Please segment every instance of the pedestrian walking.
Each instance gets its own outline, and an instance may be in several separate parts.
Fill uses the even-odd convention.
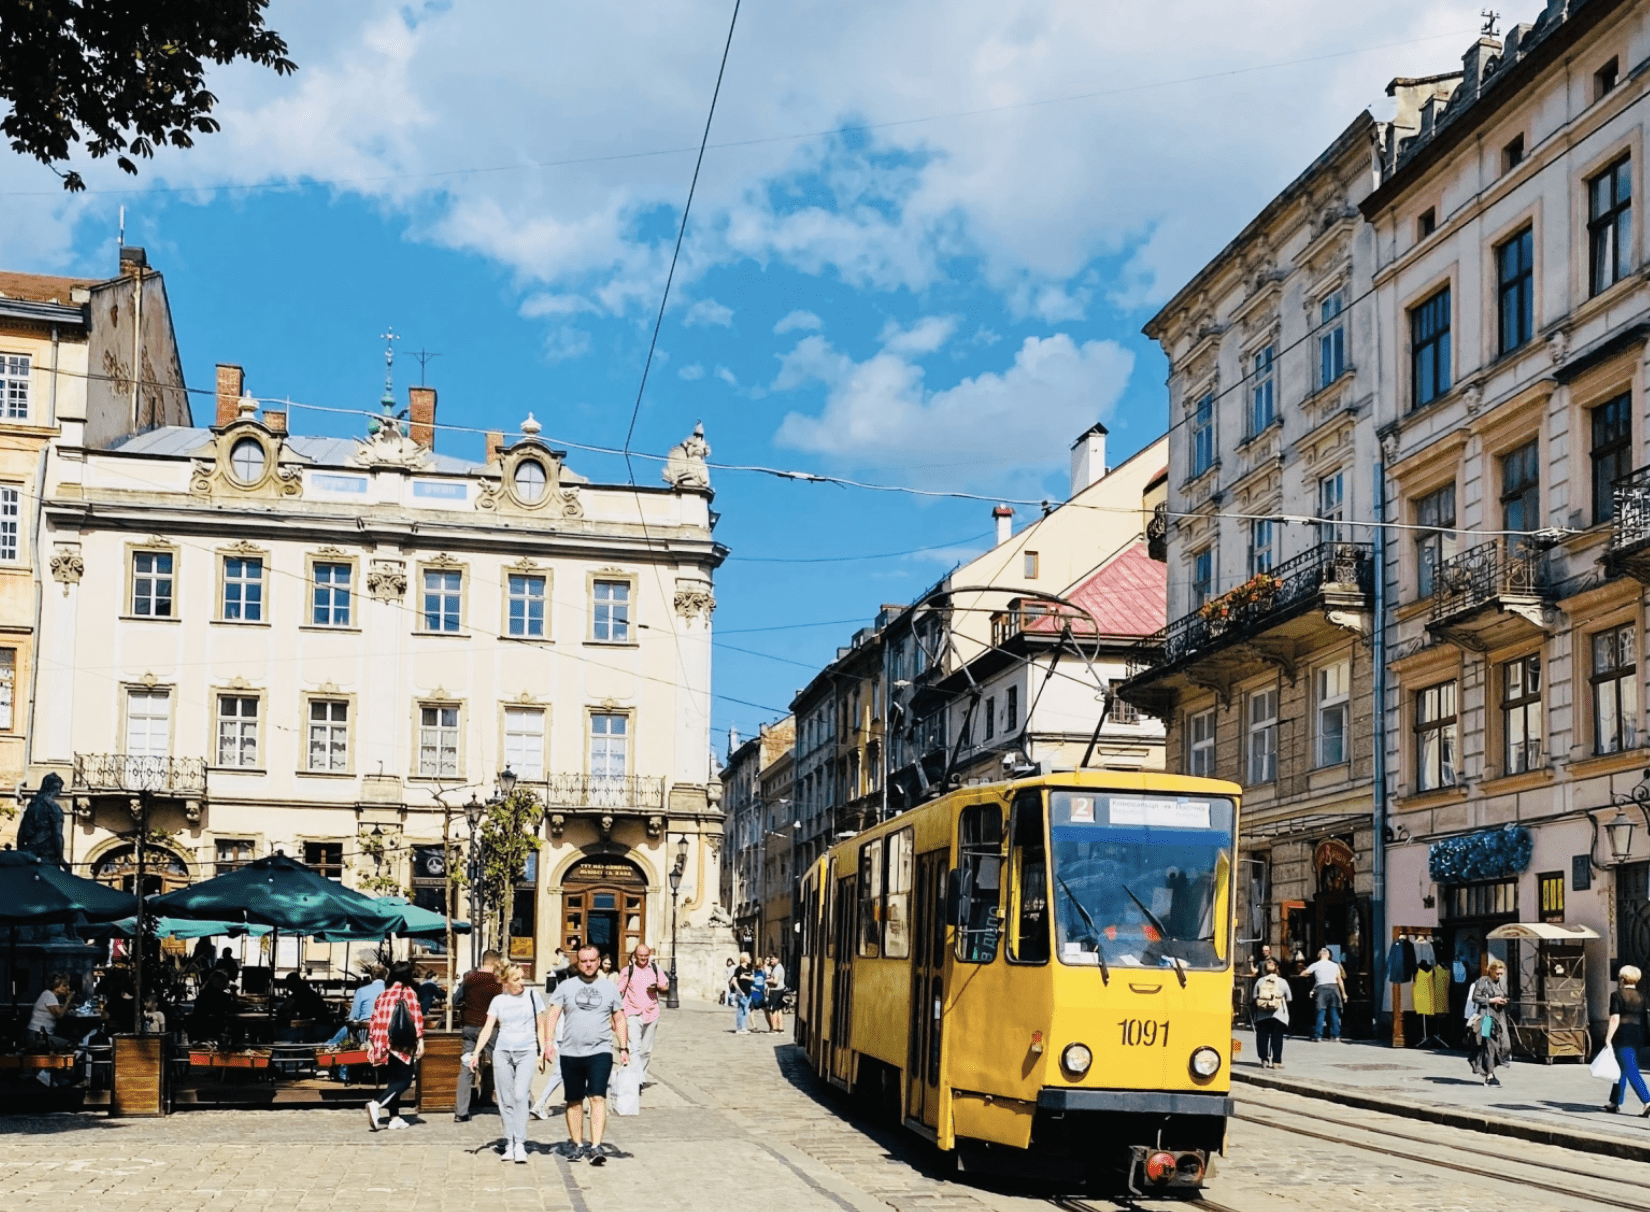
[[[1267,956],[1263,962],[1263,973],[1255,982],[1251,999],[1252,1017],[1262,1068],[1282,1068],[1283,1039],[1290,1021],[1289,1004],[1292,1000],[1292,992],[1287,982],[1279,972],[1279,965],[1274,958]]]
[[[1612,1085],[1605,1111],[1618,1114],[1625,1095],[1625,1088],[1630,1085],[1642,1104],[1641,1117],[1650,1117],[1650,1097],[1639,1066],[1638,1050],[1645,1046],[1645,999],[1638,987],[1642,977],[1642,971],[1634,965],[1621,965],[1618,974],[1618,990],[1611,995],[1605,1045],[1614,1052],[1622,1076]]]
[[[669,980],[653,960],[651,949],[643,942],[634,949],[630,962],[618,975],[617,987],[623,1002],[631,1053],[630,1067],[636,1076],[638,1089],[646,1083],[660,1012],[659,993],[669,989]]]
[[[754,970],[749,953],[741,952],[737,964],[729,975],[729,990],[736,1013],[735,1033],[748,1034],[748,1022],[751,1005],[751,997],[754,986]]]
[[[1346,999],[1344,971],[1332,957],[1331,951],[1326,947],[1319,950],[1317,961],[1307,967],[1306,973],[1314,978],[1313,999],[1317,1011],[1312,1039],[1315,1043],[1322,1039],[1337,1040],[1341,1031],[1341,1011]]]
[[[555,1092],[562,1084],[560,1049],[565,1040],[566,1018],[561,1018],[555,1021],[549,1063],[541,1069],[542,1080],[530,1111],[532,1117],[542,1120],[551,1119],[548,1107]],[[559,987],[560,981],[556,986],[549,989],[548,994],[553,995],[555,987]],[[564,980],[576,978],[564,976]]]
[[[535,1070],[545,1068],[550,1051],[546,1004],[537,990],[526,989],[523,970],[512,962],[502,965],[497,973],[502,990],[490,1000],[488,1015],[467,1061],[472,1070],[478,1068],[487,1045],[493,1044],[492,1060],[495,1074],[495,1085],[504,1131],[503,1159],[525,1165],[531,1081]]]
[[[763,1008],[769,1031],[782,1033],[784,1029],[783,1013],[785,1008],[786,986],[786,971],[778,956],[769,956],[767,963],[767,980]]]
[[[733,988],[733,974],[738,962],[731,957],[726,960],[725,973],[725,988],[718,995],[718,1003],[730,1006],[735,1004]]]
[[[424,1026],[416,990],[414,966],[408,961],[399,961],[390,967],[388,988],[379,996],[373,1010],[368,1036],[368,1058],[371,1064],[386,1067],[386,1083],[381,1098],[366,1103],[370,1129],[376,1132],[382,1127],[381,1116],[387,1113],[390,1117],[387,1127],[393,1131],[410,1127],[399,1113],[400,1099],[413,1082],[414,1063],[424,1050]]]
[[[493,1000],[502,989],[495,971],[503,959],[498,951],[490,949],[483,953],[481,966],[465,975],[454,998],[454,1008],[460,1011],[462,1044],[454,1116],[455,1122],[466,1122],[470,1116],[471,1095],[480,1067],[470,1063]],[[483,1051],[480,1063],[488,1063],[491,1057]]]
[[[1492,958],[1487,964],[1487,973],[1474,983],[1468,995],[1467,1017],[1469,1060],[1473,1071],[1482,1077],[1486,1086],[1501,1086],[1495,1072],[1497,1067],[1507,1064],[1510,1049],[1505,1010],[1509,1000],[1505,978],[1505,965],[1501,960]]]
[[[599,973],[600,978],[607,981],[612,982],[616,981],[612,960],[610,956],[604,954],[601,958]]]
[[[606,1155],[601,1151],[606,1119],[606,1097],[613,1064],[613,1047],[617,1040],[620,1064],[628,1066],[631,1057],[622,1000],[613,984],[599,978],[600,952],[588,945],[577,952],[576,975],[558,985],[552,996],[546,1029],[552,1034],[565,1016],[566,1028],[561,1044],[550,1045],[559,1059],[566,1088],[566,1122],[570,1140],[569,1161],[586,1160],[593,1166],[605,1165]],[[590,1146],[583,1145],[583,1101],[590,1098]]]

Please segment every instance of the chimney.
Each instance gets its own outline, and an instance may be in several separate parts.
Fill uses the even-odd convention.
[[[1000,504],[993,509],[992,513],[996,526],[996,544],[1000,545],[1006,542],[1012,537],[1014,510],[1005,504]]]
[[[496,431],[487,431],[485,435],[486,453],[486,461],[490,463],[499,460],[504,447],[504,438],[502,432]]]
[[[145,248],[132,246],[122,246],[119,251],[119,266],[121,276],[135,276],[147,267]]]
[[[1464,101],[1469,104],[1478,97],[1485,77],[1489,60],[1501,52],[1502,46],[1500,40],[1486,35],[1479,38],[1463,55],[1463,78],[1460,90],[1465,94]]]
[[[288,415],[286,410],[270,410],[266,409],[263,415],[265,427],[273,434],[285,436],[288,432]]]
[[[435,423],[437,400],[436,389],[429,387],[418,386],[409,388],[409,431],[411,439],[433,452],[435,445]]]
[[[730,725],[728,739],[728,752],[730,759],[741,743],[737,728]]]
[[[216,382],[216,426],[220,428],[234,422],[239,414],[239,403],[244,391],[244,370],[240,366],[228,364],[218,364]],[[123,253],[131,250],[122,249]]]
[[[1071,448],[1070,467],[1070,496],[1074,497],[1106,475],[1106,439],[1108,431],[1103,424],[1098,422],[1080,436]]]

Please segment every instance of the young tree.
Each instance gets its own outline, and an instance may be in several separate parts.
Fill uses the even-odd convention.
[[[155,146],[193,147],[193,135],[217,132],[219,124],[210,114],[218,98],[204,88],[205,61],[226,65],[242,58],[285,75],[296,70],[283,39],[263,23],[267,0],[0,0],[0,100],[11,106],[0,127],[16,152],[34,157],[58,173],[69,191],[86,188],[79,172],[59,168],[70,156],[71,144],[83,142],[93,160],[112,155],[126,173],[137,174],[136,157],[152,157]]]
[[[544,820],[544,807],[526,785],[518,785],[510,795],[488,805],[478,839],[482,860],[479,883],[485,903],[486,919],[472,924],[483,931],[484,940],[491,938],[502,955],[509,955],[510,933],[515,887],[525,873],[529,858],[542,847],[538,832]]]

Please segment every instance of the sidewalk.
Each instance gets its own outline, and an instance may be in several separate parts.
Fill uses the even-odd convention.
[[[1486,1087],[1470,1069],[1464,1052],[1414,1048],[1398,1050],[1385,1044],[1356,1041],[1313,1043],[1297,1036],[1286,1039],[1281,1070],[1262,1070],[1251,1028],[1234,1028],[1242,1050],[1234,1059],[1232,1076],[1236,1082],[1422,1120],[1641,1161],[1650,1161],[1650,1120],[1637,1118],[1637,1099],[1629,1092],[1621,1114],[1603,1112],[1610,1085],[1592,1077],[1586,1066],[1575,1062],[1548,1065],[1520,1060],[1498,1072],[1502,1087]]]

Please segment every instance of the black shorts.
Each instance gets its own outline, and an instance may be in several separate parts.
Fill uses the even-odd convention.
[[[596,1055],[584,1056],[560,1056],[561,1073],[565,1086],[566,1099],[570,1103],[578,1103],[587,1097],[606,1098],[613,1061],[612,1052],[604,1052]]]

